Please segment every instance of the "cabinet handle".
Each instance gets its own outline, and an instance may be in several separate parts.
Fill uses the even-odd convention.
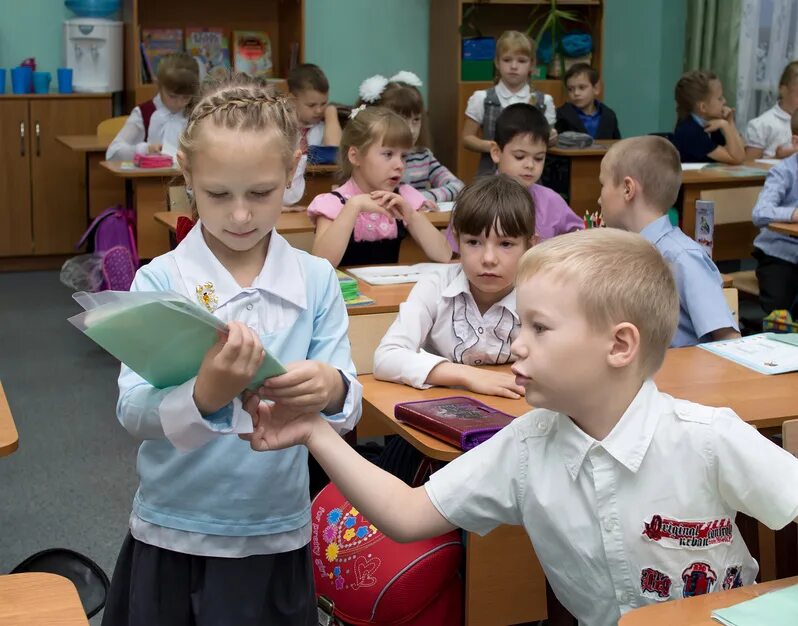
[[[21,120],[20,125],[20,156],[23,157],[25,156],[25,122]]]
[[[40,133],[40,124],[37,120],[35,124],[36,147],[36,156],[39,157],[40,155],[41,142]]]

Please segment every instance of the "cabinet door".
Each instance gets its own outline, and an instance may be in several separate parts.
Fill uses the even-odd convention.
[[[19,256],[30,255],[33,251],[31,208],[30,141],[30,126],[28,116],[28,102],[24,99],[0,99],[0,256]]]
[[[32,203],[34,250],[36,255],[74,253],[75,245],[88,225],[86,194],[86,169],[84,153],[74,152],[56,140],[58,135],[94,134],[99,121],[111,117],[111,98],[88,98],[70,97],[72,98],[30,99]]]

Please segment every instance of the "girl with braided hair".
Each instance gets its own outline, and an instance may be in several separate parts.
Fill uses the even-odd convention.
[[[229,331],[207,352],[197,376],[182,385],[164,389],[155,388],[123,365],[119,379],[118,419],[133,436],[142,440],[137,465],[140,484],[134,500],[128,533],[117,562],[103,620],[106,626],[272,626],[308,626],[317,623],[309,538],[311,529],[307,453],[301,446],[265,456],[255,453],[238,436],[252,431],[252,421],[240,398],[264,357],[264,346],[286,366],[287,373],[264,381],[257,395],[269,401],[269,410],[287,420],[306,414],[322,414],[341,433],[353,428],[360,416],[361,396],[347,338],[347,315],[335,273],[328,262],[292,248],[273,228],[281,211],[283,193],[300,158],[299,135],[293,104],[253,79],[237,75],[207,89],[190,115],[177,152],[198,220],[178,247],[138,270],[131,291],[175,291],[196,300],[229,325]]]

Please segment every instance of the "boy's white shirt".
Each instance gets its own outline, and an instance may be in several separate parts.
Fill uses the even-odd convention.
[[[314,125],[309,127],[306,137],[307,145],[323,145],[323,140],[325,129],[325,122],[321,121]]]
[[[503,109],[512,104],[521,103],[529,103],[531,95],[531,90],[529,84],[525,85],[517,92],[513,92],[500,80],[495,86],[497,96]],[[487,90],[476,90],[469,98],[466,108],[465,115],[481,125],[484,118],[484,104],[487,94]],[[552,96],[548,94],[544,94],[545,116],[548,123],[553,126],[556,121],[556,108]]]
[[[689,594],[691,582],[708,583],[711,591],[754,582],[758,569],[733,521],[739,510],[776,529],[798,517],[798,460],[762,436],[730,410],[707,407],[663,395],[649,379],[643,386],[613,431],[600,443],[585,434],[567,416],[540,409],[525,414],[488,441],[438,470],[424,486],[433,504],[450,523],[483,535],[501,524],[523,525],[532,540],[536,554],[557,597],[582,625],[607,626],[616,624],[621,614],[633,608]],[[691,539],[695,533],[707,536],[707,545]],[[680,535],[685,537],[694,546],[680,546]]]
[[[510,345],[517,334],[520,324],[516,311],[516,294],[515,289],[481,315],[470,291],[468,280],[460,264],[451,264],[444,273],[435,273],[422,277],[410,293],[406,302],[401,304],[398,316],[386,333],[374,354],[374,374],[376,378],[405,384],[422,389],[431,387],[426,381],[431,370],[439,364],[448,361],[475,366],[511,362]]]

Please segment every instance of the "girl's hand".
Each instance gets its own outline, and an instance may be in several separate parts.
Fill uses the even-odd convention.
[[[221,335],[218,340],[208,351],[203,359],[194,387],[193,398],[198,410],[204,415],[212,414],[227,405],[247,387],[264,359],[265,353],[257,334],[242,322],[230,322],[228,335]]]
[[[383,214],[391,217],[391,214],[373,199],[370,194],[360,194],[349,199],[347,203],[352,205],[358,213],[369,212],[374,212]]]
[[[476,393],[516,399],[524,398],[525,393],[524,388],[516,384],[514,375],[495,371],[463,365],[464,369],[461,375],[466,388]]]
[[[161,153],[162,149],[162,144],[158,143],[151,143],[147,145],[148,151],[149,154],[154,154]]]
[[[721,118],[732,124],[734,123],[734,119],[735,109],[731,108],[727,106],[723,106],[721,114]]]
[[[396,219],[406,222],[411,218],[415,212],[409,204],[403,197],[396,193],[388,191],[380,190],[371,192],[370,197],[379,205],[384,208],[387,213]]]
[[[251,415],[253,423],[253,433],[238,435],[241,439],[249,442],[252,449],[258,451],[278,450],[293,446],[306,444],[312,432],[314,424],[322,418],[317,414],[299,414],[278,404],[272,405],[262,401],[256,394],[249,394],[245,396],[244,409]]]
[[[558,140],[558,132],[555,128],[551,128],[549,137],[548,142],[548,147],[552,147],[556,145]]]
[[[419,210],[428,211],[437,211],[439,210],[437,205],[434,201],[429,199],[425,199],[421,206]]]
[[[721,130],[729,124],[728,120],[721,118],[717,118],[709,120],[705,125],[704,129],[706,133],[711,133],[717,130]]]
[[[291,363],[286,366],[287,373],[265,380],[258,391],[259,395],[274,402],[284,408],[299,413],[309,413],[313,414],[323,412],[331,403],[336,389],[342,384],[339,371],[325,363],[310,360]]]

